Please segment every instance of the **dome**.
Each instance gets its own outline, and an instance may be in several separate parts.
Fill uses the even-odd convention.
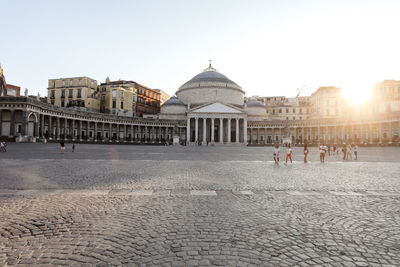
[[[175,105],[181,105],[185,106],[185,104],[175,96],[170,97],[166,102],[164,102],[162,106]]]
[[[176,93],[177,97],[185,104],[204,104],[217,101],[238,106],[243,106],[245,93],[240,86],[213,68],[210,64],[203,72],[197,75],[182,85]]]
[[[247,104],[246,102],[247,107],[260,107],[265,109],[267,107],[261,103],[261,102],[254,99],[250,99],[252,100],[247,101]]]
[[[241,90],[241,87],[231,80],[224,75],[218,72],[213,68],[210,66],[201,73],[195,76],[190,80],[181,86],[179,89],[180,90],[193,87],[200,87],[202,83],[213,83],[220,84],[223,86],[227,87],[227,86]]]

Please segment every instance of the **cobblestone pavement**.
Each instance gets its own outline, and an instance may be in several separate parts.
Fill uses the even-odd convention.
[[[76,152],[59,155],[56,144],[10,144],[7,153],[0,153],[0,265],[27,265],[107,266],[114,265],[151,266],[155,265],[170,266],[208,265],[237,266],[400,266],[400,148],[361,148],[359,161],[343,161],[335,156],[328,157],[326,164],[317,163],[317,150],[312,150],[311,163],[301,163],[301,149],[295,150],[295,164],[275,166],[270,160],[271,148],[202,148],[101,145],[79,145]]]

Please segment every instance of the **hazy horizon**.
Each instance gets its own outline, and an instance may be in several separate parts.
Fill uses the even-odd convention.
[[[65,2],[41,1],[37,3],[29,1],[0,1],[3,12],[2,29],[2,40],[0,44],[0,60],[8,83],[21,86],[21,91],[28,87],[30,94],[47,95],[47,80],[53,78],[87,76],[103,83],[107,76],[112,80],[124,79],[133,80],[149,87],[161,89],[173,95],[180,86],[207,67],[210,57],[214,67],[243,88],[247,96],[268,96],[281,95],[292,97],[296,95],[297,88],[305,87],[301,95],[309,95],[321,86],[341,86],[345,94],[354,98],[363,97],[373,84],[385,80],[400,80],[397,63],[400,59],[400,39],[397,34],[399,2],[395,1],[230,1],[148,1],[144,2],[128,1],[71,1]]]

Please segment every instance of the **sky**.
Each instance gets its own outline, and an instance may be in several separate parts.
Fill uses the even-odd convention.
[[[171,95],[184,83],[207,67],[211,58],[213,67],[241,86],[248,96],[295,96],[299,88],[304,88],[300,95],[309,95],[321,86],[342,86],[344,96],[356,101],[367,97],[369,91],[375,83],[388,79],[400,80],[400,49],[399,20],[400,1],[338,0],[259,0],[238,1],[232,0],[162,0],[132,1],[124,0],[48,1],[0,0],[1,20],[0,59],[7,82],[29,89],[29,94],[46,96],[48,79],[53,78],[87,76],[103,83],[108,76],[112,80],[133,80],[149,87],[162,89]]]

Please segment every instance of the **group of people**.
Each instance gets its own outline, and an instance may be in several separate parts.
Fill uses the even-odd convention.
[[[352,160],[354,155],[354,160],[358,160],[358,145],[348,145],[344,145],[342,148],[334,146],[333,151],[334,154],[339,155],[341,150],[343,154],[343,160]],[[324,164],[326,154],[331,155],[331,150],[330,146],[322,144],[319,146],[320,162]],[[285,164],[293,162],[293,150],[290,144],[286,148]],[[275,164],[279,164],[280,156],[280,148],[278,144],[275,144],[273,153],[273,157]],[[308,157],[309,151],[307,145],[305,145],[303,150],[304,158],[304,163],[308,163]]]
[[[66,147],[64,142],[60,142],[60,150],[61,148],[60,153],[63,154],[64,154]],[[75,146],[76,145],[72,144],[72,152],[76,151],[75,150]]]
[[[3,140],[1,140],[0,143],[0,152],[7,152],[6,148],[7,146],[6,142]]]

